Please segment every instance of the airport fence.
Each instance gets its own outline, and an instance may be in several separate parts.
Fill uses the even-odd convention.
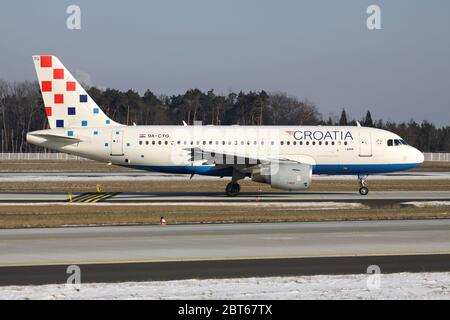
[[[426,161],[434,161],[449,162],[450,160],[450,153],[424,153],[425,162]]]
[[[15,160],[88,160],[78,156],[62,153],[0,153],[0,161]]]
[[[0,153],[0,161],[13,160],[88,160],[78,156],[61,153]],[[424,153],[425,161],[435,161],[450,162],[450,153]]]

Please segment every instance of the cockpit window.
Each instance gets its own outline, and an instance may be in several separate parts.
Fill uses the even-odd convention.
[[[402,139],[388,139],[387,141],[387,145],[390,146],[396,146],[407,145],[407,143]]]

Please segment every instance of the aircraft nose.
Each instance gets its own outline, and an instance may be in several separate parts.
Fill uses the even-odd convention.
[[[424,154],[422,152],[415,148],[412,149],[414,149],[413,151],[414,163],[421,164],[424,162]]]

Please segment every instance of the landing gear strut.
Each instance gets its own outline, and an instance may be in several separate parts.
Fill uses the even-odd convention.
[[[234,197],[238,195],[240,191],[240,186],[238,183],[234,182],[231,182],[227,184],[226,188],[225,192],[226,191],[227,196]]]
[[[366,181],[367,175],[363,174],[359,174],[358,177],[359,182],[360,186],[359,193],[362,195],[367,195],[369,192],[369,190],[366,186],[365,179]]]

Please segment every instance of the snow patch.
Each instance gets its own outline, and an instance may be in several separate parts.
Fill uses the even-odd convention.
[[[450,206],[450,201],[414,201],[410,202],[406,202],[402,203],[402,205],[406,205],[418,207],[418,208],[437,207]]]
[[[80,290],[64,285],[18,286],[0,287],[0,299],[14,300],[19,299],[48,299],[52,300],[65,299],[309,299],[313,300],[322,299],[439,299],[450,300],[450,272],[444,273],[409,273],[381,274],[379,289],[369,289],[367,283],[369,275],[330,275],[292,277],[247,278],[237,279],[185,280],[176,281],[136,282],[107,284],[99,283],[81,285]]]

